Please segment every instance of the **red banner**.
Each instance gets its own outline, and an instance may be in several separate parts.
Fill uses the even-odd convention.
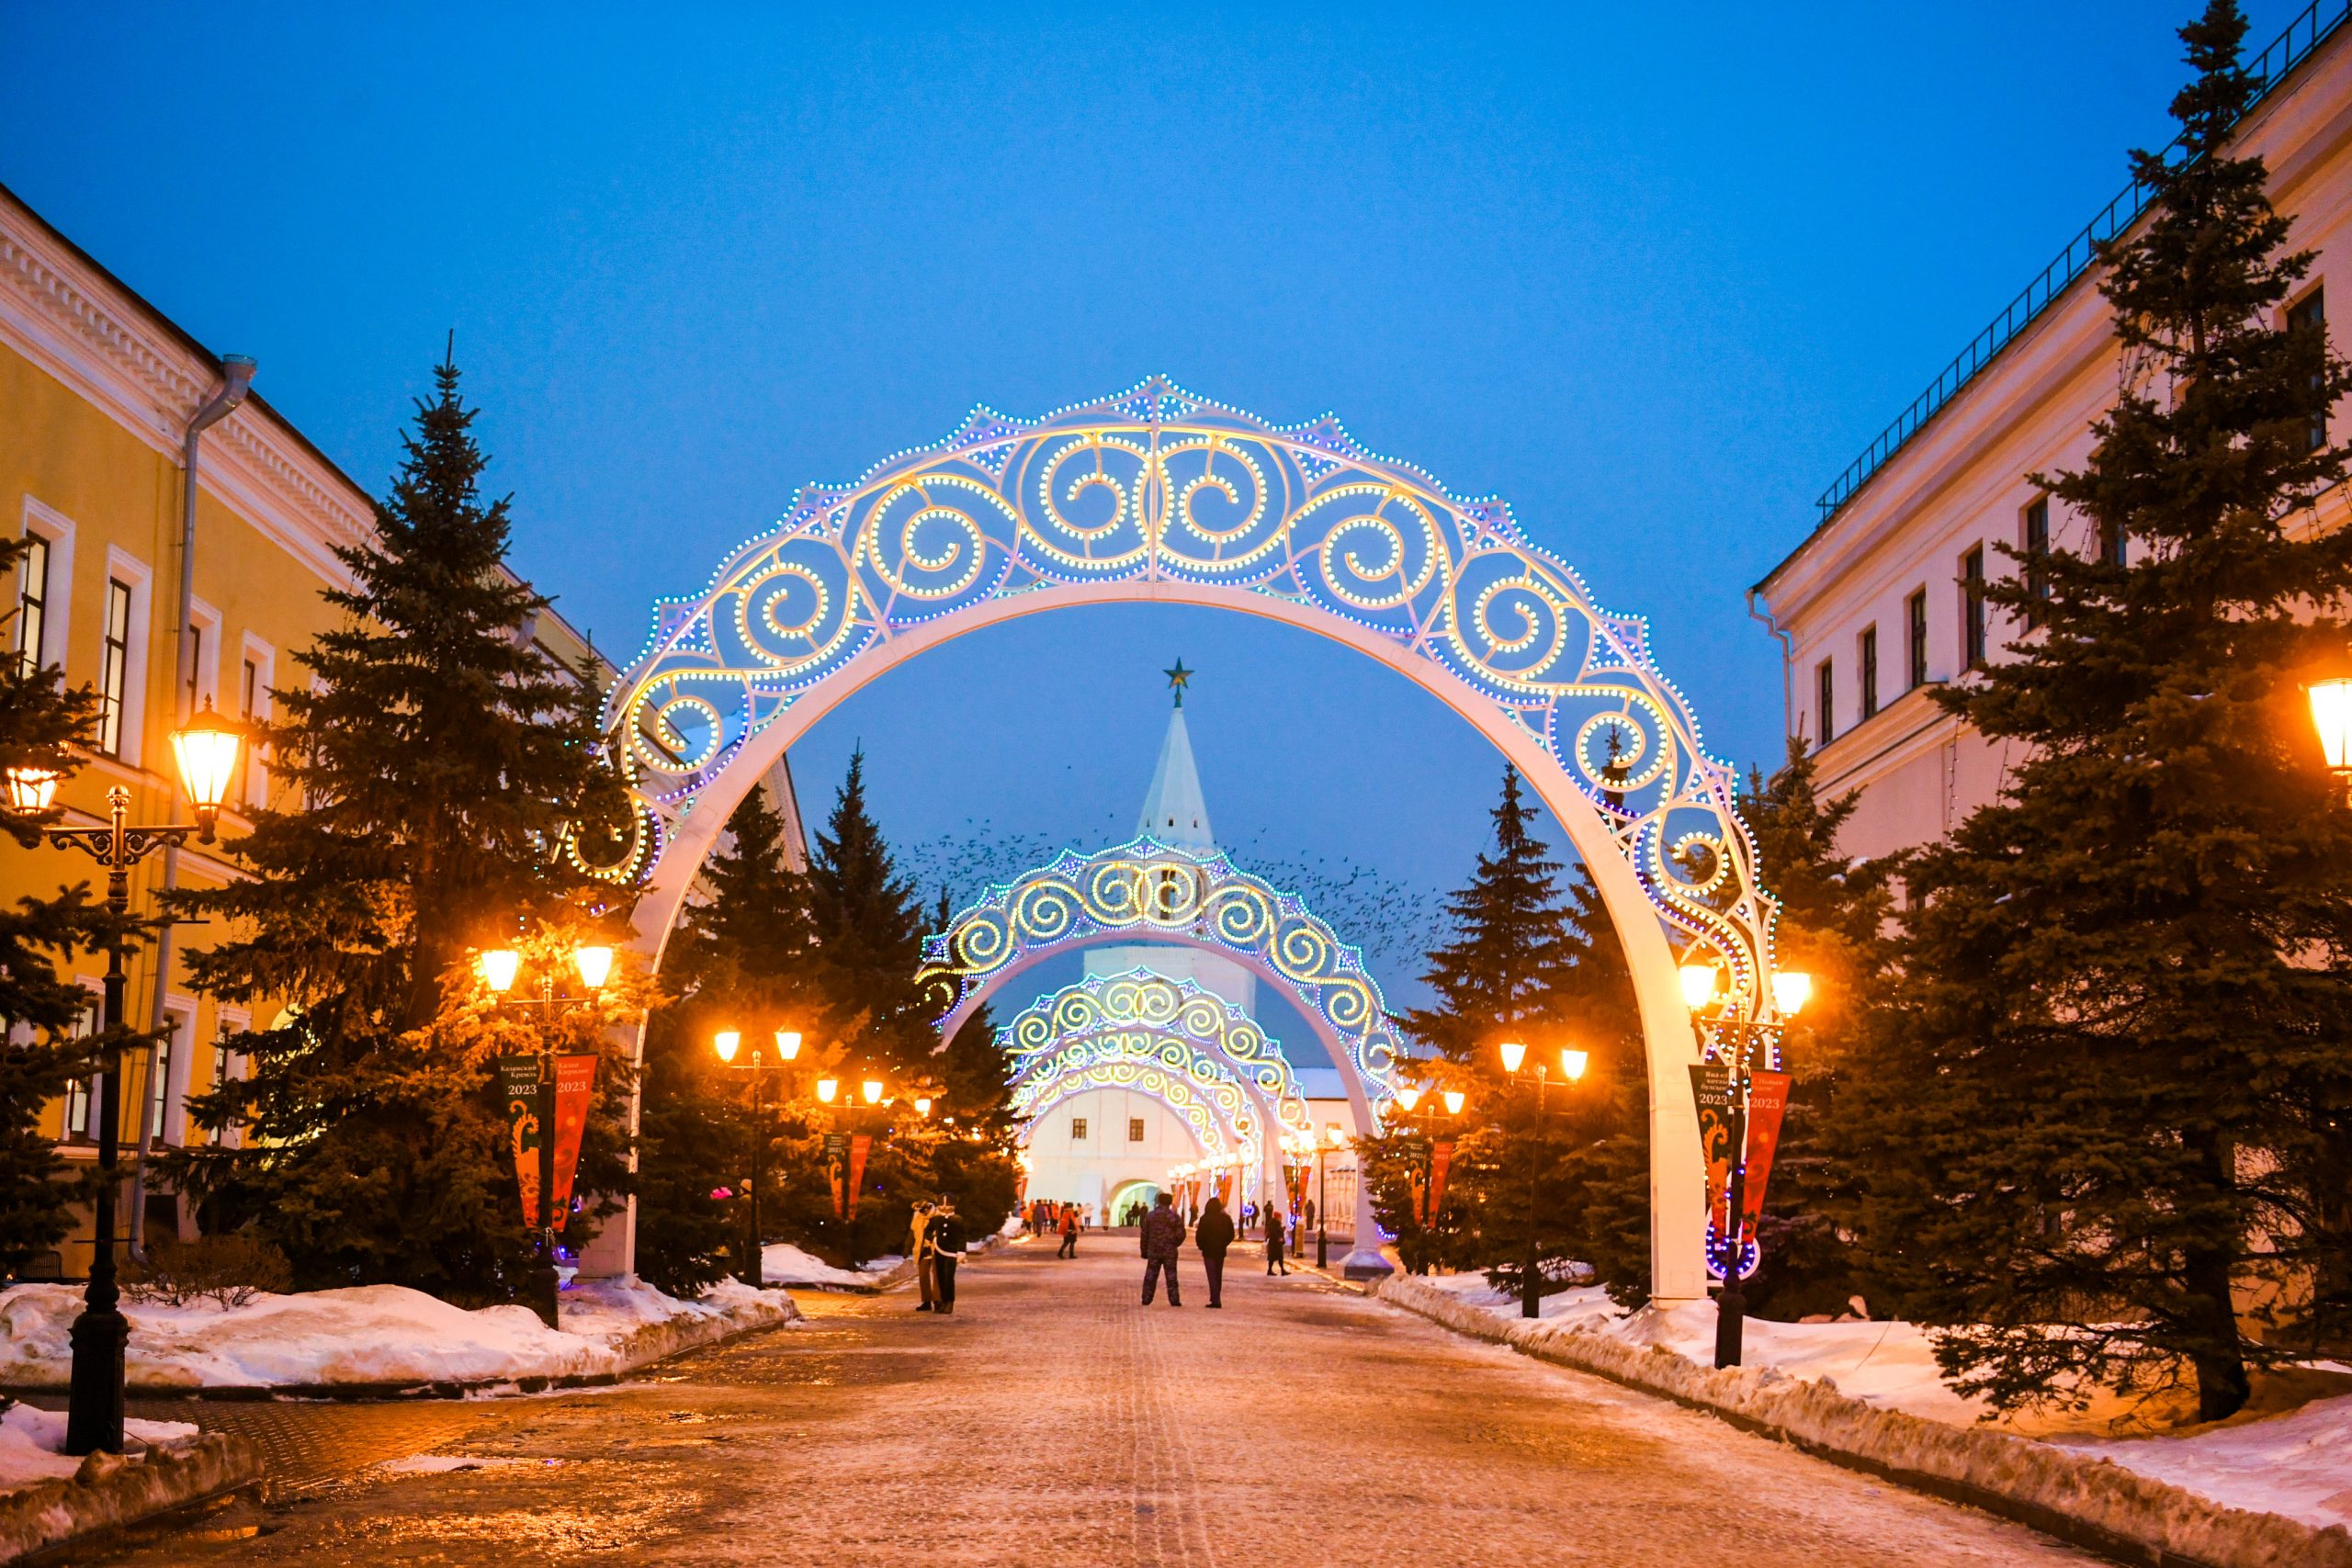
[[[537,1058],[512,1056],[499,1059],[501,1080],[507,1099],[511,1145],[515,1165],[525,1225],[534,1228],[540,1226],[540,1159],[544,1130],[541,1125],[542,1089]],[[592,1055],[556,1057],[556,1089],[554,1112],[554,1227],[560,1232],[568,1217],[578,1160],[593,1095],[597,1058]]]
[[[853,1222],[856,1216],[859,1194],[872,1141],[871,1134],[853,1134],[850,1142],[849,1159],[846,1181],[846,1217]]]
[[[1454,1150],[1454,1145],[1452,1141],[1439,1142],[1433,1146],[1430,1166],[1426,1224],[1433,1225],[1441,1212],[1450,1165]]]
[[[1747,1122],[1747,1166],[1743,1194],[1744,1235],[1754,1236],[1759,1222],[1767,1187],[1788,1101],[1792,1079],[1786,1073],[1758,1071],[1751,1074]]]
[[[1707,1212],[1718,1235],[1725,1234],[1725,1198],[1732,1161],[1732,1102],[1730,1071],[1726,1066],[1692,1065],[1689,1068],[1697,1106],[1699,1133],[1707,1181]]]

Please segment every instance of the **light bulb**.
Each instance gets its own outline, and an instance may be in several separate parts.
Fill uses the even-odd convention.
[[[740,1032],[732,1030],[718,1031],[713,1037],[714,1047],[722,1063],[732,1063],[740,1047],[741,1039]]]
[[[1781,970],[1772,975],[1772,989],[1775,1010],[1784,1018],[1794,1018],[1809,1001],[1813,989],[1813,978],[1809,972]]]
[[[501,949],[483,952],[478,956],[477,966],[485,983],[493,992],[503,994],[514,986],[519,970],[520,954],[513,950]]]
[[[1589,1055],[1584,1049],[1566,1048],[1561,1052],[1564,1075],[1571,1081],[1579,1081],[1589,1066]]]
[[[839,1081],[834,1077],[821,1077],[817,1081],[816,1089],[820,1101],[831,1105],[835,1100],[839,1091]]]
[[[592,991],[601,990],[607,981],[614,960],[614,950],[606,946],[586,946],[576,949],[573,955],[576,967],[584,987]]]
[[[801,1048],[802,1037],[798,1031],[779,1030],[775,1032],[775,1039],[780,1060],[789,1062],[796,1059]]]
[[[1503,1042],[1498,1047],[1498,1052],[1505,1072],[1514,1074],[1519,1071],[1525,1056],[1526,1047],[1522,1042]]]
[[[1719,968],[1712,964],[1693,963],[1682,965],[1679,970],[1680,985],[1686,1006],[1694,1010],[1703,1008],[1713,997],[1718,981]]]

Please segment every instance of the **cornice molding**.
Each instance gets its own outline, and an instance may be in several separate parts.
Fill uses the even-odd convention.
[[[157,313],[57,245],[17,204],[0,198],[0,342],[5,342],[99,408],[153,448],[176,461],[187,423],[212,388],[212,368],[184,344],[154,328]],[[281,421],[249,401],[213,428],[198,482],[330,581],[348,579],[333,548],[359,543],[372,534],[372,503],[301,445]]]

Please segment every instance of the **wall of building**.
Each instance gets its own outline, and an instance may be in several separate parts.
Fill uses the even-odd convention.
[[[1928,691],[1964,673],[1967,604],[1962,563],[1981,549],[1988,577],[2006,578],[2015,570],[1996,547],[2024,547],[2029,509],[2045,498],[2028,475],[2080,467],[2094,445],[2090,426],[2114,401],[2120,367],[2106,302],[2088,277],[2079,281],[1889,460],[1848,503],[1759,585],[1759,603],[1783,635],[1789,729],[1819,749],[1819,785],[1830,795],[1860,790],[1861,800],[1842,840],[1849,852],[1871,856],[1938,838],[1997,793],[2013,755],[1940,713]],[[2337,273],[2333,310],[2340,322],[2352,322],[2352,37],[2341,34],[2323,46],[2239,130],[2236,150],[2266,158],[2275,206],[2293,218],[2292,243],[2317,253],[2302,299]],[[2055,501],[2048,502],[2051,548],[2095,549],[2087,525]],[[1909,602],[1925,595],[1925,682],[1913,684],[1908,646]],[[1874,627],[1877,645],[1877,712],[1868,714],[1860,679],[1863,637]],[[1997,660],[2019,629],[1986,611],[1986,656]],[[1834,676],[1826,745],[1817,687],[1824,660]],[[2346,501],[2340,491],[2324,499],[2316,525],[2341,525]]]

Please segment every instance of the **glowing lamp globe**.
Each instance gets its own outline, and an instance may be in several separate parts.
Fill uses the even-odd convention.
[[[798,1031],[780,1030],[775,1032],[775,1040],[780,1060],[789,1062],[797,1059],[802,1046],[802,1035]]]
[[[573,956],[575,965],[584,987],[592,991],[601,990],[608,979],[614,960],[614,949],[605,946],[584,946],[575,950]]]
[[[245,739],[243,727],[218,715],[208,699],[202,710],[186,726],[173,731],[170,738],[184,786],[207,836],[235,776]]]
[[[495,993],[503,994],[513,987],[519,971],[520,953],[513,950],[502,949],[483,952],[477,958],[477,967],[485,984]]]
[[[2335,678],[2312,683],[2306,688],[2313,720],[2329,770],[2340,773],[2352,772],[2352,678]]]
[[[1458,1115],[1466,1102],[1466,1094],[1461,1090],[1446,1090],[1442,1096],[1449,1115]]]
[[[882,1097],[885,1086],[882,1080],[870,1078],[863,1081],[862,1091],[865,1103],[871,1105],[878,1103]]]
[[[1339,1123],[1329,1123],[1326,1128],[1326,1140],[1329,1147],[1337,1148],[1342,1145],[1345,1137]]]
[[[6,777],[9,805],[16,812],[28,815],[46,811],[52,807],[61,774],[53,770],[28,766],[6,769]]]
[[[1514,1074],[1519,1071],[1525,1056],[1526,1047],[1522,1042],[1503,1042],[1498,1047],[1498,1052],[1505,1072]]]
[[[732,1063],[739,1050],[741,1037],[740,1032],[732,1030],[716,1032],[714,1037],[714,1048],[722,1063]]]
[[[840,1087],[838,1079],[829,1077],[819,1078],[816,1084],[816,1090],[820,1101],[827,1104],[832,1103],[838,1096]]]
[[[1711,1001],[1715,992],[1719,976],[1718,967],[1711,964],[1688,964],[1680,966],[1679,975],[1682,995],[1687,1007],[1694,1010],[1703,1008]]]
[[[1409,1114],[1416,1111],[1424,1092],[1419,1086],[1408,1086],[1396,1090],[1396,1099],[1404,1111]]]
[[[1810,999],[1813,989],[1813,977],[1806,972],[1783,970],[1775,972],[1771,982],[1775,1010],[1783,1018],[1794,1018]]]
[[[1579,1081],[1587,1070],[1589,1064],[1589,1053],[1581,1049],[1566,1048],[1561,1054],[1564,1075],[1571,1081]]]

